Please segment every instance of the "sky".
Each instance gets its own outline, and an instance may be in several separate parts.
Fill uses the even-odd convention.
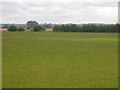
[[[0,23],[12,23],[23,24],[30,20],[35,21],[36,21],[39,23],[74,23],[78,24],[89,23],[103,23],[110,24],[117,23],[118,21],[118,1],[120,0],[0,0],[0,19]]]

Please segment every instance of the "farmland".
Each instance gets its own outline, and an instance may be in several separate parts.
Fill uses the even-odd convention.
[[[3,84],[3,88],[117,88],[118,86],[118,37],[117,33],[86,33],[58,32],[3,32],[2,39],[3,37],[3,43],[2,41],[3,48],[3,52],[2,50],[3,56]]]

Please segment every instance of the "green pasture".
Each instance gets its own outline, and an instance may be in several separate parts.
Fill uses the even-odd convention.
[[[3,88],[117,88],[118,86],[118,37],[117,33],[79,33],[65,32],[67,33],[61,32],[3,32],[2,35],[2,50],[3,48],[2,55],[3,53],[2,58],[3,65],[2,69],[3,71],[3,75],[2,73],[3,79],[2,84]]]

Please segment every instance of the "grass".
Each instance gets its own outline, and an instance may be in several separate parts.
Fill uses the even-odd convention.
[[[3,83],[3,88],[117,88],[118,86],[118,40],[117,33],[71,33],[44,32],[3,32]]]

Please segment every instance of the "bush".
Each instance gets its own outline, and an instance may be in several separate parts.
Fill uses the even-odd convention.
[[[8,27],[8,31],[17,31],[18,30],[16,26],[14,25],[12,25]]]
[[[30,29],[28,26],[26,29]]]
[[[39,25],[38,25],[34,27],[33,30],[34,31],[40,31],[45,29],[41,26]]]
[[[19,27],[18,31],[25,31],[25,28],[23,27]]]

